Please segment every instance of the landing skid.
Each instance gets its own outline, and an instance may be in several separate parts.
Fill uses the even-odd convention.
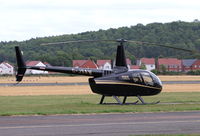
[[[102,95],[101,99],[99,104],[114,105],[139,105],[154,104],[158,104],[160,101],[150,103],[146,103],[142,97],[138,95],[139,96],[137,96],[139,100],[136,101],[132,103],[126,103],[127,96],[124,96],[123,102],[121,102],[121,101],[117,96],[113,96],[113,98],[118,102],[116,103],[103,103],[105,96],[106,95]],[[140,101],[142,103],[137,103]]]
[[[150,103],[146,103],[142,97],[138,95],[138,97],[137,95],[138,99],[142,102],[140,103],[144,105],[147,104],[158,104],[160,101]]]

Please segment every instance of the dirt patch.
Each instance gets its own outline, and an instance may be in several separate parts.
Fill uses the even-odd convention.
[[[0,96],[8,96],[27,95],[72,95],[89,94],[93,94],[89,86],[90,85],[83,85],[79,86],[41,86],[21,87],[23,86],[15,87],[0,87]],[[162,92],[200,92],[200,84],[171,84],[167,85],[163,85],[163,89]]]
[[[91,91],[89,86],[87,85],[84,85],[80,86],[38,86],[24,87],[18,86],[20,87],[0,87],[0,96],[9,96],[26,95],[71,95],[88,94],[92,94],[92,91]]]
[[[71,77],[65,76],[47,77],[37,76],[39,77],[27,77],[25,76],[22,81],[21,83],[67,83],[82,82],[88,82],[88,78],[90,77],[83,76],[79,76]],[[16,81],[15,77],[1,77],[0,79],[0,83],[16,83],[16,82],[15,79]]]
[[[4,96],[27,95],[65,95],[88,94],[92,94],[92,92],[89,86],[90,85],[83,85],[77,86],[79,85],[75,86],[28,86],[30,87],[25,86],[5,87],[0,87],[0,96]],[[23,81],[25,83],[65,83],[84,82],[88,82],[88,77],[82,76],[77,76],[75,77],[25,77]],[[200,84],[167,84],[163,85],[163,91],[161,92],[200,92]],[[162,81],[193,81],[200,80],[200,76],[158,76],[160,77]],[[1,77],[0,79],[0,83],[15,83],[15,78],[13,77]]]
[[[163,86],[163,90],[161,91],[166,92],[200,92],[200,84],[166,84],[164,85]]]
[[[189,76],[183,75],[185,76],[158,76],[161,80],[162,81],[200,81],[200,76]]]

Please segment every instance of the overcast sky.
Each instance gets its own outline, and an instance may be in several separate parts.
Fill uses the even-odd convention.
[[[116,28],[124,26],[133,26],[139,23],[146,24],[156,22],[163,22],[161,23],[176,21],[180,20],[183,21],[191,22],[195,19],[200,19],[200,0],[0,0],[0,41],[6,41],[15,40],[19,41],[26,40],[32,38],[56,35],[69,34],[74,34],[87,31],[95,31],[101,29]]]

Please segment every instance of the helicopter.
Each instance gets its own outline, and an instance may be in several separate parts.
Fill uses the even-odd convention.
[[[121,39],[115,40],[87,40],[71,41],[52,43],[45,43],[41,45],[45,45],[66,44],[71,43],[94,42],[115,42],[119,43],[117,47],[116,59],[115,66],[110,70],[95,69],[83,68],[52,66],[45,67],[37,66],[30,66],[26,65],[21,51],[19,46],[15,46],[16,57],[17,61],[17,66],[16,81],[20,82],[23,78],[27,69],[41,70],[44,71],[56,72],[72,74],[89,76],[88,82],[93,93],[102,95],[99,104],[118,104],[123,105],[134,104],[132,105],[141,104],[156,104],[161,101],[153,102],[149,103],[145,102],[142,96],[150,96],[159,94],[162,90],[163,86],[161,81],[158,76],[151,72],[146,70],[132,70],[128,69],[126,61],[125,51],[124,47],[124,43],[127,42],[146,45],[151,45],[165,47],[190,52],[194,52],[194,51],[186,49],[174,47],[167,45],[162,44],[152,43],[137,41]],[[104,98],[107,96],[111,96],[115,99],[117,103],[104,103]],[[127,97],[137,97],[138,99],[137,101],[130,103],[126,103]],[[123,97],[122,102],[118,97]]]

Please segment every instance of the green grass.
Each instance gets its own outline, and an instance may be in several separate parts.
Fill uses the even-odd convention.
[[[97,113],[126,112],[157,112],[164,111],[162,112],[171,111],[181,111],[200,110],[200,93],[194,92],[196,93],[162,93],[158,95],[154,96],[143,97],[147,102],[151,102],[161,100],[161,104],[151,105],[122,105],[124,106],[118,105],[99,105],[98,103],[100,99],[101,95],[70,95],[48,96],[0,96],[0,116],[11,115],[22,115],[39,114],[43,115],[54,114],[78,114],[93,113]],[[116,102],[110,97],[106,97],[105,100],[107,102]],[[132,97],[128,98],[128,102],[137,100],[136,98]]]

